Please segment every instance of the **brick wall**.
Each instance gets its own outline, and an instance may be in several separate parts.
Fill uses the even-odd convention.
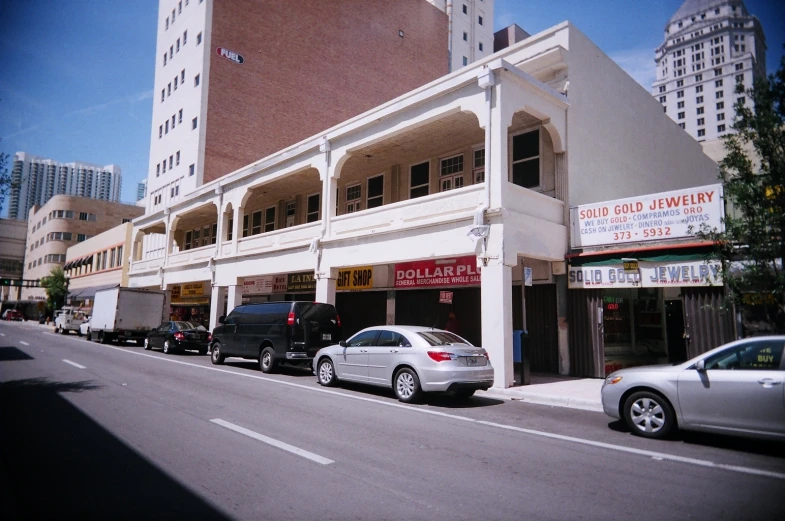
[[[311,0],[285,1],[234,0],[214,3],[204,168],[204,182],[208,182],[337,124],[448,73],[447,16],[424,0],[373,1],[365,0]],[[245,63],[239,64],[215,54],[220,46],[242,55]]]

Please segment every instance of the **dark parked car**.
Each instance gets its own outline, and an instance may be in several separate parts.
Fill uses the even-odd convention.
[[[341,338],[341,322],[335,307],[330,304],[314,302],[294,301],[296,302],[275,302],[237,306],[227,317],[219,317],[220,325],[213,330],[211,362],[220,365],[226,357],[238,357],[259,360],[261,370],[266,373],[274,371],[277,365],[282,362],[301,365],[308,367],[317,351],[324,346],[335,344]]]
[[[201,354],[207,354],[211,336],[207,329],[200,325],[185,321],[168,321],[163,323],[159,327],[148,333],[144,342],[144,348],[147,350],[154,348],[161,348],[165,354],[169,354],[175,351],[196,350]]]
[[[4,320],[9,321],[25,321],[24,315],[20,311],[13,309],[7,309],[3,314]]]

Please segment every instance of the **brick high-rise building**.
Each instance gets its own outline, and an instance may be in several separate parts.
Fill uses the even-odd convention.
[[[147,212],[157,211],[198,187],[440,77],[448,72],[448,16],[426,0],[398,0],[391,2],[300,0],[293,2],[265,0],[160,0],[159,5],[153,112],[147,191],[148,197]],[[492,15],[484,23],[492,31]],[[486,45],[492,48],[492,33]]]

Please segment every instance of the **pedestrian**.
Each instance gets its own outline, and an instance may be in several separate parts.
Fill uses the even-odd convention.
[[[455,313],[451,311],[449,314],[448,320],[445,325],[444,329],[457,335],[460,334],[460,330],[458,321]]]

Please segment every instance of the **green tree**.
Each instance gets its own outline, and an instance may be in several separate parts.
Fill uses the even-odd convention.
[[[785,56],[776,73],[756,81],[753,87],[745,92],[742,84],[737,85],[736,95],[745,94],[751,103],[744,103],[740,97],[735,104],[736,118],[732,127],[737,132],[723,136],[727,154],[720,164],[720,175],[729,212],[724,221],[725,231],[704,229],[699,233],[701,237],[715,241],[717,254],[722,262],[724,280],[728,290],[728,298],[741,310],[747,312],[754,311],[773,333],[785,333],[785,273],[783,263],[785,256]]]
[[[68,282],[62,267],[56,266],[51,269],[49,275],[41,279],[40,284],[46,290],[47,298],[47,308],[54,310],[61,308],[63,305],[67,296]]]

